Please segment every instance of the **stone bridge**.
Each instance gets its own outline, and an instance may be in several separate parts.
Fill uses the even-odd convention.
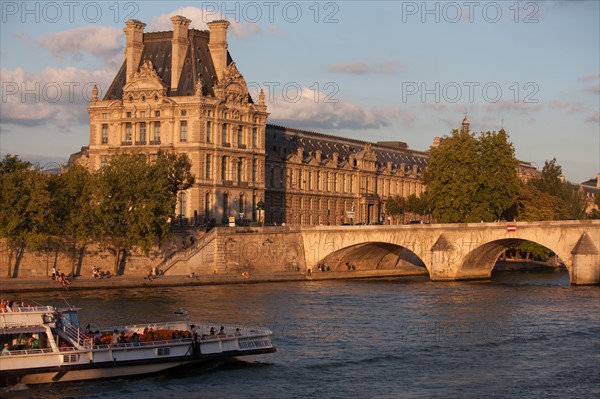
[[[359,263],[357,268],[364,269],[368,263],[370,269],[387,269],[402,265],[418,265],[426,267],[433,281],[479,279],[490,278],[496,261],[505,250],[518,245],[525,240],[545,246],[559,256],[568,270],[572,284],[598,284],[600,280],[600,220],[562,221],[447,224],[384,226],[303,226],[297,230],[302,236],[305,266],[314,270],[322,263],[334,270],[344,270],[347,261],[352,264]]]

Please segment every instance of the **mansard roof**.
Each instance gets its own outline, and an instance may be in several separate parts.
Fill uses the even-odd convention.
[[[283,157],[291,153],[295,154],[298,148],[303,148],[305,161],[315,154],[317,150],[322,152],[322,163],[332,158],[335,152],[339,154],[338,161],[340,165],[349,160],[351,156],[358,158],[365,152],[366,147],[370,146],[376,157],[376,161],[380,168],[391,162],[395,172],[403,163],[407,170],[415,165],[420,169],[425,168],[429,160],[429,156],[426,152],[411,150],[405,143],[391,142],[372,143],[355,139],[347,138],[293,128],[284,127],[277,125],[267,124],[266,139],[266,146],[267,154],[283,152]]]
[[[144,47],[141,56],[140,65],[149,59],[158,75],[167,87],[167,96],[186,96],[194,94],[198,79],[201,79],[204,96],[214,96],[214,86],[217,81],[217,74],[208,48],[209,36],[209,31],[190,29],[188,33],[188,47],[176,91],[171,91],[171,64],[173,31],[143,33],[143,40]],[[126,82],[126,59],[114,79],[105,95],[103,100],[123,99],[123,88]],[[228,51],[227,60],[227,65],[231,64],[232,59]]]

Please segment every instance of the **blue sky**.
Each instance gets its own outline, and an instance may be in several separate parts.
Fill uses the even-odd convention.
[[[252,91],[265,88],[272,123],[371,141],[399,140],[418,150],[427,150],[436,136],[443,136],[460,125],[466,108],[473,131],[497,130],[504,125],[520,159],[543,167],[544,161],[556,157],[568,181],[581,182],[595,176],[600,170],[600,2],[459,1],[455,2],[390,1],[374,2],[278,2],[158,2],[39,2],[1,1],[0,63],[1,71],[0,153],[14,153],[43,165],[50,162],[63,163],[89,141],[86,109],[93,83],[105,91],[123,61],[124,21],[133,17],[147,23],[146,31],[170,30],[170,16],[180,14],[192,19],[192,27],[206,29],[205,22],[225,17],[232,22],[228,34],[229,50]]]

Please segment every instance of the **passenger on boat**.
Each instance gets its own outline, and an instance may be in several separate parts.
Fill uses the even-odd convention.
[[[225,332],[223,325],[222,327],[221,325],[219,333],[217,335],[221,336],[225,336],[226,335]]]
[[[113,332],[112,339],[112,345],[117,346],[119,342],[119,334],[118,330],[115,329]]]
[[[3,349],[1,353],[2,356],[5,356],[10,355],[10,352],[8,343],[5,343]]]
[[[210,334],[211,336],[215,336],[216,332],[216,331],[213,326],[212,328],[211,326],[210,330]]]

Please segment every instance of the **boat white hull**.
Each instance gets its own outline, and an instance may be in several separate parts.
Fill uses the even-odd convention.
[[[184,365],[190,362],[182,361],[177,361],[173,362],[169,362],[153,364],[146,364],[126,366],[117,366],[100,368],[82,369],[77,370],[42,372],[20,376],[20,382],[27,384],[39,384],[59,382],[69,382],[87,380],[104,379],[122,377],[128,377],[156,373],[166,370]]]

